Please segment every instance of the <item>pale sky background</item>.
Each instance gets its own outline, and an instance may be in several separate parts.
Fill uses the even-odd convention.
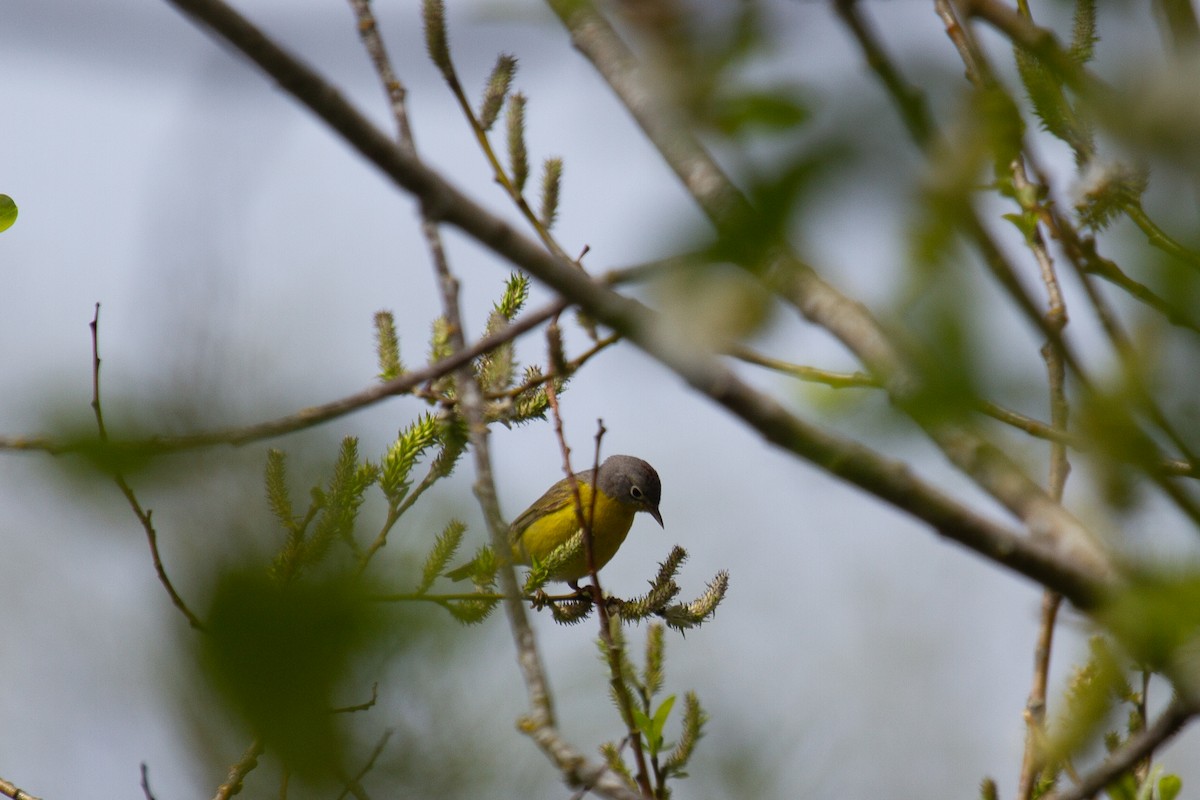
[[[0,432],[11,435],[90,425],[90,319],[99,301],[106,410],[113,430],[186,431],[277,416],[359,390],[374,380],[372,316],[380,307],[395,310],[408,364],[420,363],[436,301],[411,202],[255,70],[164,4],[152,0],[9,0],[0,7],[0,89],[4,144],[0,188],[20,204],[20,220],[0,238]],[[697,691],[712,717],[689,780],[676,784],[677,797],[972,797],[986,774],[1012,795],[1020,758],[1039,591],[818,471],[773,450],[627,345],[598,357],[563,397],[568,433],[579,454],[588,452],[597,416],[608,426],[606,449],[644,456],[663,476],[665,533],[644,518],[605,575],[610,592],[636,594],[674,542],[689,548],[683,593],[693,596],[718,569],[731,570],[732,589],[714,621],[684,638],[668,635],[668,688]],[[194,638],[156,581],[141,528],[111,484],[70,479],[67,461],[10,453],[0,458],[0,720],[0,776],[46,799],[140,797],[139,764],[146,761],[158,800],[210,795],[248,743],[245,735],[217,736],[196,711],[208,702],[185,678]],[[569,250],[590,245],[589,264],[599,270],[666,256],[700,217],[668,171],[538,2],[452,2],[451,46],[473,98],[500,50],[519,55],[533,159],[562,154],[567,168],[558,234]],[[477,748],[491,783],[471,796],[569,797],[542,756],[512,726],[525,705],[506,628],[499,614],[477,630],[446,626],[448,642],[379,666],[380,704],[357,721],[367,738],[396,725],[424,746]],[[132,481],[158,525],[163,556],[185,597],[203,609],[206,581],[228,558],[273,546],[259,475],[268,446],[292,452],[297,495],[349,434],[373,457],[422,406],[398,399],[295,437],[179,457],[166,477]],[[408,98],[419,147],[430,163],[500,213],[509,213],[447,90],[425,58],[417,2],[376,2]],[[841,193],[841,205],[815,210],[806,247],[840,284],[876,299],[904,258],[894,245],[902,224],[884,182]],[[383,127],[388,118],[347,8],[340,0],[252,0],[238,7],[331,78]],[[823,115],[843,121],[861,113],[847,93],[876,91],[826,4],[775,3],[787,67]],[[539,618],[542,645],[567,735],[586,751],[619,734],[588,624],[565,630]],[[548,424],[493,434],[502,509],[513,516],[559,476],[559,456]],[[961,70],[927,2],[866,3],[894,50],[955,78]],[[465,462],[383,554],[379,575],[452,512],[466,516],[474,545],[483,539]],[[478,333],[508,269],[450,231],[451,257],[464,286],[469,333]],[[822,335],[781,315],[765,344],[784,342],[815,366],[848,367],[850,361]],[[1083,647],[1087,626],[1068,612],[1055,661],[1056,690]],[[814,420],[837,399],[750,372]],[[1189,731],[1165,755],[1164,762],[1196,786],[1198,735]],[[916,458],[924,474],[962,488],[936,455],[895,436],[896,455]],[[1151,23],[1132,11],[1117,39],[1156,35]],[[265,772],[250,779],[248,795],[275,796]],[[879,209],[868,232],[860,229],[854,206]],[[521,351],[540,359],[542,343],[530,338]],[[901,136],[890,117],[877,136]]]

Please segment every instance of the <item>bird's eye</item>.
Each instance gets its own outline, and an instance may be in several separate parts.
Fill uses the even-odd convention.
[[[634,499],[641,500],[644,496],[643,492],[639,487],[635,485],[630,488],[630,494]]]

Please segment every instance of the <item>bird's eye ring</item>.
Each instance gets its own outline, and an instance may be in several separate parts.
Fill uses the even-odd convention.
[[[643,499],[644,495],[642,491],[639,487],[635,485],[630,488],[630,495],[635,499],[639,500]]]

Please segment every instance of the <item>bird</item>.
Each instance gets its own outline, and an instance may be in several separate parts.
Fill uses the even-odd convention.
[[[637,512],[647,512],[661,527],[665,527],[659,507],[661,496],[661,481],[655,469],[642,459],[627,455],[613,455],[599,466],[595,479],[599,490],[592,509],[592,469],[574,473],[585,518],[592,513],[592,552],[596,571],[611,560],[627,537]],[[509,534],[512,563],[528,565],[541,561],[581,530],[570,480],[565,477],[554,484],[511,523]],[[589,574],[586,551],[580,550],[555,571],[551,578],[577,588],[576,582]],[[478,566],[474,560],[445,574],[451,580],[463,580],[475,574]]]

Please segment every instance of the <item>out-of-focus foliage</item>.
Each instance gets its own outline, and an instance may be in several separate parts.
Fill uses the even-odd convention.
[[[299,581],[277,581],[260,569],[231,572],[220,577],[206,619],[207,633],[198,640],[211,679],[231,708],[270,745],[289,770],[302,777],[331,779],[348,763],[347,743],[332,707],[357,661],[380,633],[380,607],[368,600],[365,586],[341,576]]]
[[[18,213],[18,208],[16,204],[10,196],[4,194],[0,194],[0,233],[11,227],[15,223]]]

